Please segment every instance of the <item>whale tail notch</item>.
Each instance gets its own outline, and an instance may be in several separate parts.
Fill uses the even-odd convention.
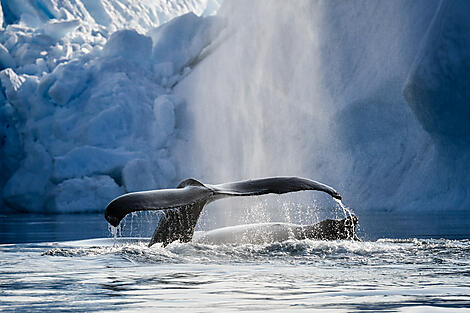
[[[180,182],[176,188],[183,188],[187,186],[194,186],[205,187],[205,185],[197,180],[192,178],[190,178],[185,180],[181,182]]]

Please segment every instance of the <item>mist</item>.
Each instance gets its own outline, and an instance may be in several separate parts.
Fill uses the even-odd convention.
[[[315,179],[334,186],[343,194],[345,202],[358,213],[383,212],[432,213],[463,209],[462,200],[454,201],[456,196],[462,198],[462,180],[456,177],[458,166],[448,159],[430,133],[425,130],[403,95],[403,87],[440,6],[440,1],[297,1],[293,2],[245,1],[225,1],[218,13],[228,23],[220,38],[220,47],[199,64],[174,90],[186,100],[189,119],[186,127],[187,149],[178,150],[182,175],[193,176],[214,183],[267,176],[296,175]],[[447,191],[450,186],[461,188],[456,193]],[[333,206],[321,199],[329,207]]]

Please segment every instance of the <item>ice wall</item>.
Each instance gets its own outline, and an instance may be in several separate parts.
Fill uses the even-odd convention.
[[[437,11],[433,21],[429,28],[420,50],[416,57],[404,90],[404,94],[415,114],[427,132],[431,134],[441,146],[457,146],[461,150],[468,146],[470,139],[470,124],[468,120],[470,116],[470,91],[468,87],[470,83],[470,22],[468,18],[470,13],[470,2],[459,0],[457,1],[444,1]]]
[[[172,93],[171,86],[190,70],[188,66],[211,41],[221,26],[219,19],[210,15],[218,8],[218,2],[213,0],[162,1],[52,0],[27,1],[1,0],[2,26],[0,36],[0,161],[1,206],[5,210],[51,213],[101,211],[111,199],[125,192],[163,187],[176,183],[178,169],[167,148],[177,139],[179,113],[183,107],[183,101]]]
[[[195,176],[216,182],[234,179],[278,175],[298,175],[317,179],[334,186],[343,194],[346,202],[359,214],[366,212],[423,212],[423,216],[449,210],[463,212],[469,208],[467,158],[465,148],[446,153],[451,135],[444,138],[444,145],[436,144],[435,128],[429,125],[437,121],[460,132],[460,136],[468,140],[468,103],[465,90],[468,36],[467,28],[470,12],[465,1],[442,1],[453,5],[453,10],[439,13],[442,8],[440,0],[354,1],[329,0],[285,2],[259,1],[226,1],[218,14],[228,20],[227,38],[221,47],[176,87],[176,93],[188,101],[192,125],[188,130],[193,145],[187,147],[179,164],[189,164],[188,169]],[[453,64],[445,70],[446,80],[439,80],[441,73],[432,69],[421,86],[441,95],[437,99],[431,91],[417,103],[402,95],[411,69],[416,68],[408,84],[428,69],[429,63],[439,69],[436,59]],[[450,112],[444,99],[455,89],[463,90],[451,98],[458,98]],[[433,29],[446,23],[454,31],[441,37]],[[454,79],[465,78],[454,85]],[[437,36],[441,46],[435,46]]]
[[[337,188],[355,212],[422,212],[424,216],[437,212],[468,212],[468,95],[468,5],[465,0],[295,1],[225,1],[216,17],[209,16],[216,11],[220,1],[208,0],[163,1],[99,0],[41,0],[35,1],[1,0],[0,29],[0,169],[1,207],[17,211],[62,212],[100,211],[113,196],[127,191],[172,186],[179,180],[191,176],[213,183],[273,175],[299,175],[319,180]],[[251,215],[253,221],[263,221],[272,212],[280,219],[288,216],[281,200],[278,213],[258,207],[259,201],[245,206],[241,200],[240,208],[253,206],[255,210],[238,212],[236,205],[209,214],[224,223],[235,224],[242,215]]]

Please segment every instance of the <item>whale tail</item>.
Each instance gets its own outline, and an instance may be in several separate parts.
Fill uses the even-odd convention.
[[[163,211],[163,214],[160,219],[152,237],[148,245],[149,247],[156,243],[160,242],[165,246],[174,241],[187,242],[191,241],[199,217],[206,202],[202,201],[177,208]]]
[[[132,212],[150,210],[163,210],[163,215],[159,221],[151,240],[149,246],[161,242],[164,246],[176,240],[187,242],[191,240],[199,217],[205,205],[210,202],[226,197],[245,196],[255,196],[273,193],[280,194],[305,190],[315,190],[325,192],[337,199],[341,199],[341,195],[331,187],[312,180],[296,177],[273,177],[216,185],[207,185],[191,178],[183,181],[174,189],[166,189],[131,193],[125,194],[111,201],[105,209],[105,219],[113,226],[117,226],[126,215]]]

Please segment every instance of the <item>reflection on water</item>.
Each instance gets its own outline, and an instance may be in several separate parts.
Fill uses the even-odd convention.
[[[94,214],[46,215],[22,214],[16,215],[4,215],[0,216],[0,243],[18,243],[59,241],[81,239],[86,239],[96,237],[107,237],[109,233],[107,228],[107,224],[102,214]]]
[[[48,215],[20,214],[15,215],[0,215],[0,244],[9,243],[21,243],[44,242],[75,240],[83,239],[109,237],[111,235],[108,224],[104,218],[104,214],[70,214],[58,215],[54,214]],[[149,236],[152,234],[156,224],[158,214],[154,212],[147,212],[138,216],[129,215],[122,223],[123,234],[133,236]]]
[[[28,214],[20,214],[18,215],[0,215],[0,243],[24,243],[61,241],[108,237],[112,236],[103,214],[38,215]],[[404,238],[436,238],[459,239],[470,238],[470,232],[468,228],[470,224],[470,210],[468,213],[462,212],[433,215],[393,213],[370,212],[362,215],[360,211],[355,213],[359,218],[359,237],[368,240],[374,240],[385,237]],[[153,233],[158,220],[159,212],[140,212],[136,214],[130,214],[121,222],[122,236],[135,237],[150,237]],[[308,219],[307,224],[319,222],[315,219]],[[343,218],[342,214],[332,218]],[[303,221],[291,221],[301,223]],[[201,227],[200,222],[197,228]]]

